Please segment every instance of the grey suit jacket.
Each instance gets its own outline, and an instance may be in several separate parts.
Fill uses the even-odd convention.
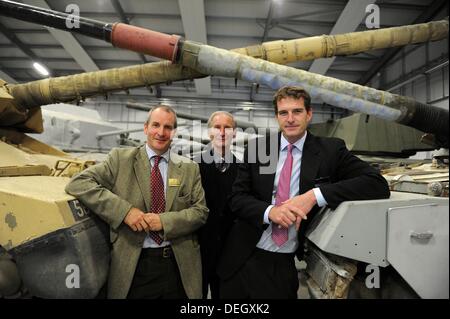
[[[151,207],[150,180],[150,173],[151,169],[146,150],[144,145],[136,148],[114,149],[110,152],[107,159],[103,162],[87,169],[72,178],[66,188],[66,192],[76,197],[85,205],[110,225],[110,237],[112,245],[110,271],[108,281],[108,298],[126,298],[132,281],[146,234],[145,232],[135,232],[122,221],[132,206],[149,213]],[[171,241],[172,248],[177,262],[184,288],[188,298],[202,298],[201,271],[201,263],[199,245],[195,231],[206,222],[208,211],[205,202],[204,192],[201,183],[198,164],[171,152],[168,167],[168,176],[166,196],[166,211],[160,214],[165,240]]]

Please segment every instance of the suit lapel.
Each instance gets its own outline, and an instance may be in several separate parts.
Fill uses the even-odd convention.
[[[150,170],[151,172],[150,162],[147,155],[145,145],[140,148],[140,149],[136,156],[134,164],[134,170],[142,196],[144,200],[147,212],[150,211],[151,205],[150,200],[151,196],[150,191]]]
[[[171,153],[168,165],[168,179],[167,183],[166,202],[166,211],[170,211],[174,200],[181,183],[183,172],[181,168],[182,164],[182,160],[178,158],[175,153]]]
[[[314,140],[317,138],[308,132],[305,142],[302,154],[301,170],[300,183],[300,194],[304,193],[308,190],[314,188],[314,182],[317,176],[317,174],[321,160],[320,159],[320,150]]]

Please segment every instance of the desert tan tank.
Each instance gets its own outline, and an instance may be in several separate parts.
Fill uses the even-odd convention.
[[[103,224],[75,199],[63,191],[71,176],[95,163],[88,160],[80,160],[28,136],[25,132],[42,133],[42,120],[40,106],[51,103],[71,101],[109,92],[187,78],[191,76],[188,70],[166,62],[161,62],[57,78],[46,79],[22,84],[10,84],[0,81],[0,200],[0,244],[2,248],[0,266],[0,295],[5,296],[19,292],[20,278],[27,291],[23,293],[46,298],[91,298],[96,296],[106,279],[109,262],[109,245]],[[76,276],[79,271],[80,287],[74,290],[69,281],[71,275]],[[9,255],[13,257],[17,265],[18,271],[14,272],[15,266]]]

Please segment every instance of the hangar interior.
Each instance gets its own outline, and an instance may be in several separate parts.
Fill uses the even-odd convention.
[[[442,110],[444,115],[433,122],[424,117],[424,130],[383,120],[378,115],[359,113],[318,98],[312,98],[313,118],[309,129],[317,135],[334,136],[344,139],[349,150],[383,171],[393,194],[390,199],[378,201],[346,202],[328,215],[329,209],[323,210],[308,237],[312,254],[306,263],[298,264],[300,285],[299,298],[347,298],[351,281],[359,283],[351,298],[448,298],[449,271],[448,234],[448,120],[449,98],[448,31],[448,1],[443,0],[23,0],[17,2],[73,15],[75,24],[76,16],[111,23],[120,22],[228,50],[284,40],[307,39],[327,35],[336,35],[435,22],[446,25],[445,36],[435,41],[418,41],[412,36],[407,45],[388,44],[383,48],[321,58],[290,61],[287,65],[293,69],[308,71],[312,79],[321,75],[337,80],[335,102],[355,91],[371,88],[390,93],[401,101]],[[0,95],[0,257],[4,251],[14,256],[14,264],[0,258],[0,280],[5,269],[17,282],[0,282],[0,297],[12,295],[22,297],[15,284],[23,282],[31,295],[46,298],[92,298],[97,296],[106,276],[101,267],[93,269],[85,284],[90,289],[74,291],[58,285],[65,280],[66,272],[57,270],[55,263],[71,260],[89,265],[107,263],[106,245],[95,256],[61,249],[65,256],[55,256],[53,251],[43,254],[41,249],[56,235],[58,246],[68,230],[78,227],[71,235],[87,230],[79,227],[90,218],[81,204],[63,191],[74,171],[65,170],[74,164],[76,170],[83,170],[91,159],[102,161],[113,147],[135,146],[146,142],[143,126],[149,107],[159,104],[171,105],[179,114],[179,129],[174,144],[188,147],[189,157],[198,154],[209,141],[205,120],[215,111],[229,111],[242,123],[243,132],[238,132],[233,150],[241,157],[244,143],[257,134],[243,130],[250,127],[278,129],[271,100],[276,90],[265,85],[228,76],[209,74],[205,77],[170,81],[129,89],[123,83],[123,89],[66,102],[42,105],[43,133],[32,133],[8,122],[17,115],[6,108],[12,97],[7,94]],[[119,48],[99,39],[13,18],[0,12],[0,81],[0,91],[33,81],[163,61],[157,57]],[[362,264],[389,270],[386,288],[383,292],[364,289],[364,279],[353,280],[359,272]],[[61,168],[53,157],[65,156],[59,149],[82,160],[67,160],[68,166]],[[101,246],[103,238],[95,228],[89,235]],[[36,219],[28,219],[29,207],[36,207]],[[23,137],[23,131],[44,144],[38,144]],[[360,100],[373,101],[373,96],[364,91]],[[436,129],[438,120],[445,124],[446,134]],[[358,84],[345,92],[338,86]],[[80,246],[91,250],[91,243],[81,242]],[[439,141],[429,132],[443,134]],[[18,105],[20,116],[26,111]],[[391,103],[382,99],[378,104]],[[370,41],[360,41],[370,47]]]
[[[271,41],[295,39],[330,34],[337,34],[369,30],[365,21],[378,22],[378,28],[384,28],[422,23],[445,18],[448,14],[448,4],[444,1],[293,1],[289,0],[269,1],[258,0],[230,1],[213,0],[203,1],[112,1],[88,1],[80,0],[75,2],[82,17],[113,23],[119,21],[165,33],[179,35],[187,39],[226,49],[240,48]],[[170,105],[182,112],[206,116],[217,110],[231,111],[239,119],[255,123],[259,127],[276,127],[271,101],[274,90],[261,85],[219,76],[211,76],[201,79],[187,80],[108,94],[79,103],[81,107],[98,110],[101,120],[107,121],[119,129],[139,130],[146,117],[145,112],[127,108],[126,102],[136,102],[151,105],[162,103]],[[289,63],[289,66],[398,94],[412,97],[418,101],[448,109],[448,38],[443,40],[369,51],[352,55]],[[10,83],[21,83],[45,77],[33,68],[33,62],[39,62],[47,68],[51,76],[60,76],[157,61],[157,58],[120,49],[100,40],[2,16],[0,22],[0,77]],[[320,123],[347,116],[352,112],[313,99],[314,111],[313,123]],[[56,141],[54,135],[43,140],[67,149],[83,147],[82,138],[74,139],[70,132],[72,124],[63,124]],[[72,1],[28,0],[22,3],[69,13],[73,12]],[[129,138],[144,141],[144,134],[138,131],[130,133]],[[376,4],[378,12],[367,7]],[[379,12],[378,20],[370,16]],[[193,134],[191,126],[186,134]],[[52,107],[54,112],[62,107]],[[88,131],[83,133],[92,136],[92,132]]]

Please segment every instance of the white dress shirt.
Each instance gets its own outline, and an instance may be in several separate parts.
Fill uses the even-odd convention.
[[[288,153],[288,142],[285,137],[281,134],[279,157],[274,182],[272,194],[272,205],[268,206],[264,213],[264,223],[269,224],[269,225],[263,233],[256,247],[269,251],[284,253],[292,253],[296,251],[298,244],[297,232],[295,228],[295,223],[288,228],[288,240],[281,246],[279,246],[273,242],[271,234],[272,234],[272,223],[268,217],[270,210],[274,207],[280,174]],[[307,134],[305,131],[305,135],[294,143],[292,148],[293,164],[290,182],[290,194],[289,198],[299,195],[301,164],[303,149]],[[317,203],[319,207],[325,206],[327,204],[319,188],[314,188],[313,191],[316,197]]]

